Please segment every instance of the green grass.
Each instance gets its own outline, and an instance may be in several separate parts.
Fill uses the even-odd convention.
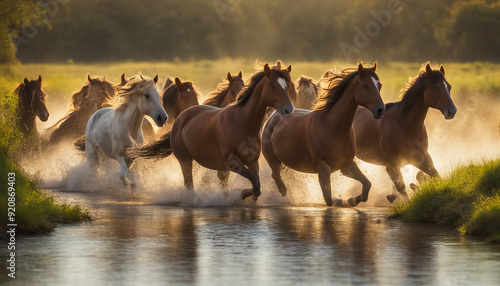
[[[2,187],[0,194],[0,212],[2,221],[7,219],[8,193],[7,194],[8,182],[8,178],[7,174],[12,172],[15,173],[15,197],[16,201],[15,210],[15,223],[17,223],[16,231],[23,233],[34,233],[36,234],[52,232],[56,223],[63,223],[90,220],[89,212],[83,210],[79,207],[57,202],[54,197],[42,194],[36,184],[25,175],[21,169],[14,165],[4,152],[0,152],[0,184]],[[8,222],[1,222],[4,226]]]
[[[409,202],[394,206],[393,210],[396,217],[400,217],[403,221],[434,223],[453,227],[458,229],[464,234],[476,235],[486,237],[490,242],[500,243],[500,158],[480,164],[470,164],[456,169],[447,178],[436,178],[425,181]]]
[[[119,77],[123,71],[128,77],[140,71],[149,76],[159,74],[161,86],[167,76],[173,77],[177,76],[185,80],[192,80],[202,95],[208,95],[226,75],[228,71],[234,74],[242,70],[246,81],[255,71],[256,59],[226,59],[183,62],[137,62],[54,64],[32,64],[0,65],[0,90],[2,94],[8,91],[12,92],[25,76],[35,77],[41,74],[43,78],[43,86],[48,96],[49,104],[67,106],[70,95],[85,83],[87,72],[94,76],[105,76],[110,81],[115,84],[119,83]],[[439,63],[444,65],[447,78],[453,87],[452,93],[454,98],[469,94],[494,95],[500,94],[500,64],[486,63]],[[398,99],[398,93],[410,77],[414,77],[423,63],[393,62],[379,62],[377,71],[383,84],[381,93],[385,101],[394,101]],[[327,69],[334,68],[338,69],[355,66],[355,63],[347,63],[343,61],[309,62],[299,61],[286,61],[285,64],[292,64],[292,77],[295,81],[303,74],[318,80]],[[267,61],[274,63],[275,59]],[[259,62],[266,62],[262,58]]]

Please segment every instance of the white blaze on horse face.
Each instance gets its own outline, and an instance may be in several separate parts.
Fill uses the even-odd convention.
[[[371,77],[371,79],[376,89],[378,90],[378,81],[373,77]]]
[[[286,80],[280,77],[279,79],[278,77],[278,82],[283,89],[286,90],[287,85]]]
[[[448,87],[448,86],[445,80],[443,80],[443,83],[448,94],[449,96],[450,93]]]

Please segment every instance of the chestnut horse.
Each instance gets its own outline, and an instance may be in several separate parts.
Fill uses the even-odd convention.
[[[42,79],[40,74],[37,80],[29,80],[25,77],[24,82],[22,83],[15,89],[14,94],[18,96],[18,110],[17,125],[23,136],[24,145],[23,149],[28,150],[40,151],[41,142],[39,133],[36,127],[36,116],[43,122],[48,121],[49,113],[45,104],[45,99],[46,95],[42,88]]]
[[[232,76],[230,72],[228,72],[227,77],[227,82],[221,83],[218,86],[217,90],[212,93],[208,99],[203,102],[203,105],[208,105],[223,108],[235,101],[238,94],[244,86],[241,70],[237,76]]]
[[[348,200],[350,206],[355,206],[362,201],[366,203],[371,185],[367,178],[363,175],[353,160],[355,155],[355,141],[352,123],[356,110],[359,105],[366,107],[367,112],[372,114],[374,118],[381,118],[385,110],[384,105],[379,92],[381,87],[376,71],[376,64],[371,68],[366,68],[360,63],[357,69],[353,68],[345,69],[338,73],[333,74],[329,79],[329,87],[326,93],[320,97],[314,111],[299,109],[283,118],[281,114],[275,112],[265,125],[262,135],[262,151],[271,168],[273,177],[281,194],[285,197],[287,190],[280,173],[282,164],[297,171],[309,173],[317,173],[325,202],[329,207],[334,203],[339,206],[343,204],[340,199],[332,200],[330,174],[340,169],[343,174],[362,183],[362,194]]]
[[[104,78],[103,79],[93,78],[92,79],[88,73],[87,78],[87,83],[76,93],[72,95],[70,109],[65,116],[48,129],[55,129],[52,133],[49,140],[49,145],[52,146],[67,140],[73,141],[84,135],[87,122],[93,113],[102,108],[108,106],[109,102],[115,95],[114,86]]]
[[[431,157],[428,152],[428,139],[424,121],[429,108],[435,108],[442,112],[446,119],[453,119],[457,110],[450,96],[451,85],[446,81],[444,69],[441,65],[440,70],[433,70],[428,62],[425,67],[401,92],[402,98],[400,102],[386,104],[387,112],[381,120],[373,120],[366,110],[359,109],[355,117],[353,125],[356,137],[356,156],[362,160],[374,164],[385,166],[387,172],[394,183],[398,192],[406,199],[408,198],[405,188],[405,184],[400,169],[409,163],[432,177],[438,176]],[[394,193],[386,197],[392,203],[398,196]]]
[[[316,85],[311,78],[302,75],[299,80],[298,85],[298,90],[294,106],[297,108],[306,109],[311,110],[316,103],[318,95],[318,90]]]
[[[260,155],[261,145],[259,134],[265,115],[267,107],[273,107],[283,116],[293,111],[293,106],[287,94],[291,84],[290,74],[291,66],[283,70],[277,67],[271,68],[265,63],[264,70],[253,75],[248,84],[239,94],[236,102],[222,109],[206,105],[201,105],[192,107],[183,112],[174,123],[171,133],[166,134],[158,143],[138,149],[138,155],[143,157],[158,158],[168,156],[172,151],[180,164],[184,178],[184,183],[187,189],[193,189],[192,162],[194,160],[204,167],[218,171],[218,177],[226,186],[230,171],[237,173],[249,180],[252,184],[252,189],[244,189],[241,194],[242,200],[252,195],[255,201],[261,193],[260,189],[259,168],[258,160]]]

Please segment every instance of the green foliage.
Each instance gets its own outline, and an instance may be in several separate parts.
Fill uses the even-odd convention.
[[[0,97],[0,134],[3,134],[0,138],[0,152],[3,152],[5,156],[11,155],[12,156],[20,144],[22,139],[22,133],[18,129],[16,123],[17,119],[18,99],[11,92],[7,91],[2,95]]]
[[[0,3],[0,63],[14,63],[17,61],[15,56],[16,50],[16,41],[21,28],[32,25],[35,20],[38,25],[44,25],[48,24],[47,20],[43,17],[43,10],[39,1],[35,0],[2,0]]]
[[[500,41],[497,35],[500,28],[500,14],[498,1],[444,0],[399,1],[395,0],[317,0],[313,1],[263,0],[246,1],[216,0],[212,1],[200,0],[181,1],[173,0],[150,0],[143,2],[128,0],[105,0],[63,1],[53,0],[54,8],[41,7],[42,12],[48,15],[52,30],[36,24],[36,34],[19,44],[19,58],[24,62],[73,61],[114,61],[131,60],[138,61],[183,59],[181,60],[230,58],[278,58],[290,60],[315,60],[346,59],[340,45],[345,43],[356,47],[360,51],[353,54],[350,60],[355,61],[359,58],[367,60],[423,61],[439,59],[465,61],[500,61]],[[366,38],[361,45],[356,45],[357,30],[362,31]],[[396,8],[388,13],[392,3]]]
[[[1,220],[7,219],[7,209],[8,195],[7,191],[8,181],[7,173],[14,172],[16,180],[14,185],[16,202],[15,215],[15,220],[18,225],[17,230],[26,233],[47,233],[53,230],[55,223],[65,223],[77,221],[89,220],[90,218],[88,211],[84,211],[78,206],[73,206],[63,203],[58,203],[53,197],[44,195],[40,191],[34,182],[27,177],[19,168],[14,165],[4,152],[0,152],[0,184],[2,188],[0,192],[0,208]],[[3,220],[2,225],[7,224]]]
[[[492,241],[500,242],[500,160],[492,160],[479,165],[471,164],[455,169],[448,178],[433,178],[423,184],[409,202],[393,206],[394,215],[408,222],[421,222],[434,223],[451,226],[459,229],[466,234],[487,236]]]

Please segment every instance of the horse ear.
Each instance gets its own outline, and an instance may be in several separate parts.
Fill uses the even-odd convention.
[[[429,62],[427,62],[426,69],[426,71],[427,75],[431,76],[435,73],[434,72],[431,67]]]
[[[144,78],[142,74],[141,72],[139,75],[141,79],[145,79]]]
[[[88,74],[88,79],[87,77],[89,83],[90,81],[91,83],[91,77],[89,73]]]
[[[358,72],[361,74],[362,73],[364,68],[362,63],[359,63],[358,68]]]
[[[127,83],[124,72],[122,72],[121,77],[121,84],[124,85]]]
[[[158,82],[158,73],[153,79],[155,84]]]
[[[231,72],[228,72],[227,77],[228,80],[230,84],[233,82],[233,79],[230,73]]]
[[[241,70],[238,74],[238,76],[241,80],[242,78],[242,72]]]
[[[281,62],[278,60],[276,63],[276,65],[277,69],[281,69]]]
[[[42,78],[40,74],[39,76],[38,78],[38,82],[42,83],[40,82],[42,82]],[[443,73],[444,75],[444,72]]]
[[[24,78],[24,83],[25,85],[29,85],[29,79],[28,81],[27,77]]]
[[[444,75],[445,75],[445,71],[443,66],[441,64],[440,69],[441,73]]]
[[[168,87],[173,83],[170,77],[167,77],[167,78],[164,85],[163,89],[166,89]]]
[[[375,61],[373,67],[371,69],[375,72],[377,68],[377,61]]]
[[[179,91],[181,91],[185,88],[184,87],[181,81],[177,76],[175,79],[175,83]]]
[[[288,72],[290,73],[292,69],[291,65],[290,64],[287,68]]]
[[[266,77],[269,77],[271,72],[270,68],[267,62],[264,67],[264,72]]]

